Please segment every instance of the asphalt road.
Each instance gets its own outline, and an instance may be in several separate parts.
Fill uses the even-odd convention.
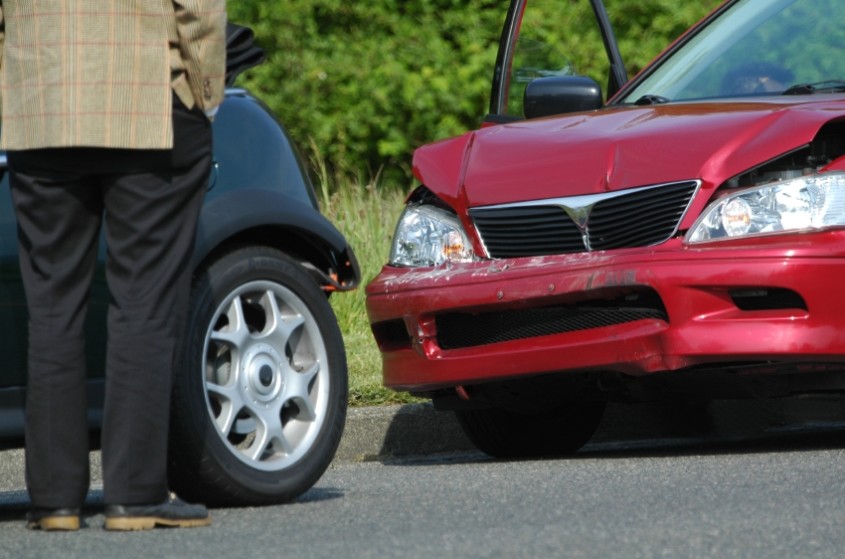
[[[25,530],[21,519],[28,503],[22,488],[20,452],[6,452],[0,458],[0,557],[151,557],[315,558],[380,557],[438,558],[445,557],[733,558],[841,558],[845,534],[845,452],[840,448],[845,432],[845,424],[804,422],[750,435],[678,435],[647,438],[603,436],[569,459],[537,461],[495,461],[472,451],[361,461],[337,461],[310,492],[294,503],[283,506],[213,510],[214,523],[211,528],[123,534],[105,532],[96,506],[101,494],[91,491],[85,530],[70,534],[45,534]]]

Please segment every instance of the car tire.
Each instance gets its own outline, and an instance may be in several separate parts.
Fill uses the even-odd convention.
[[[346,417],[348,387],[346,359],[342,336],[327,297],[300,263],[280,251],[266,247],[244,247],[231,251],[198,270],[193,281],[186,339],[174,372],[170,449],[170,487],[185,498],[213,505],[255,505],[288,502],[312,487],[330,464],[340,441]]]
[[[479,450],[497,458],[518,458],[560,456],[574,452],[586,444],[600,424],[605,406],[604,402],[581,402],[577,403],[567,403],[551,410],[540,413],[526,413],[497,408],[459,410],[455,412],[459,423],[468,438]]]

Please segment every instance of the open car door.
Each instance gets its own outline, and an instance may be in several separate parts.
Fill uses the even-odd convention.
[[[581,12],[574,10],[572,0],[512,0],[501,36],[493,78],[489,113],[486,120],[489,124],[598,108],[605,98],[612,96],[628,79],[606,10],[601,0],[579,0],[590,4],[593,16],[584,21]],[[595,53],[606,61],[605,76],[580,76],[578,67],[567,56],[567,40],[574,33],[582,34],[600,32],[605,49],[604,56]],[[603,97],[598,80],[606,81],[607,97]]]

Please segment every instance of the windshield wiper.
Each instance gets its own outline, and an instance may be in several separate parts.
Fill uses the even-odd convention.
[[[641,97],[635,101],[634,105],[652,105],[668,103],[672,100],[662,96],[650,94],[646,94]]]
[[[789,87],[781,94],[786,95],[810,95],[818,93],[822,93],[845,92],[845,81],[837,80],[831,80],[821,82],[797,84]]]

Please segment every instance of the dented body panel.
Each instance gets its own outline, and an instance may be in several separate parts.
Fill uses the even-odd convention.
[[[845,232],[834,231],[748,247],[684,250],[677,241],[655,250],[631,250],[624,253],[567,255],[467,264],[425,272],[387,267],[368,287],[368,305],[371,323],[400,318],[409,334],[406,347],[383,347],[385,384],[398,390],[420,391],[553,372],[609,371],[638,376],[722,362],[773,360],[845,362],[845,298],[830,298],[845,276]],[[576,306],[592,299],[611,299],[636,287],[647,287],[657,292],[665,305],[668,320],[653,319],[460,349],[443,350],[438,346],[435,316],[445,312],[481,313],[538,306]],[[738,310],[728,291],[765,288],[786,288],[801,294],[808,308],[752,311]]]
[[[845,112],[845,99],[787,98],[780,97],[764,101],[724,103],[686,103],[648,107],[615,107],[600,111],[487,127],[456,138],[421,147],[414,153],[414,173],[419,181],[454,207],[459,215],[465,214],[468,206],[480,207],[524,200],[528,191],[531,199],[539,199],[615,191],[661,183],[699,178],[705,183],[705,190],[696,200],[699,212],[717,185],[751,167],[808,144],[825,123],[842,117]]]

